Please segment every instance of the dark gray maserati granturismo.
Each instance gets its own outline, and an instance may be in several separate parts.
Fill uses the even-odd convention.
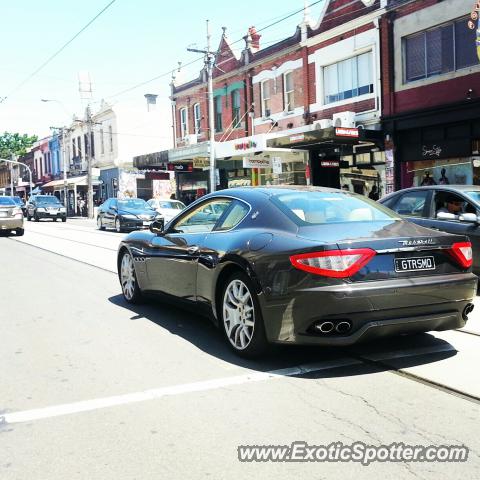
[[[343,191],[311,187],[247,187],[219,191],[202,197],[166,225],[155,221],[148,231],[130,233],[120,244],[118,254],[118,273],[124,297],[128,302],[137,303],[146,295],[157,295],[193,306],[197,312],[209,315],[224,332],[229,345],[240,355],[252,357],[264,352],[269,343],[290,343],[341,346],[391,335],[462,328],[473,306],[472,299],[476,293],[477,277],[471,272],[472,254],[471,244],[465,236],[434,231],[406,221],[387,208],[362,196]]]

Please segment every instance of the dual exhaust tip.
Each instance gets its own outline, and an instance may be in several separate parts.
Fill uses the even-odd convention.
[[[343,334],[348,332],[351,330],[352,326],[351,322],[347,321],[342,321],[336,324],[330,321],[324,321],[316,324],[316,329],[322,333],[325,334],[331,333],[335,331],[340,334]]]

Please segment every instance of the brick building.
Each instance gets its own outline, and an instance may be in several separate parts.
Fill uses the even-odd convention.
[[[219,173],[217,177],[218,189],[239,185],[280,184],[312,184],[337,187],[347,184],[349,189],[367,194],[374,185],[382,190],[385,178],[384,158],[380,119],[381,110],[380,53],[380,18],[385,12],[385,2],[377,0],[326,0],[319,21],[313,22],[307,7],[294,34],[262,49],[260,34],[252,26],[244,38],[243,50],[237,52],[238,42],[229,43],[225,30],[216,55],[214,74],[215,156]],[[169,152],[169,159],[178,172],[178,189],[190,195],[208,190],[208,165],[209,139],[206,71],[202,70],[196,79],[187,83],[172,85],[172,107],[176,147]]]
[[[480,184],[480,32],[478,21],[480,2],[473,0],[428,0],[406,1],[394,0],[389,2],[386,15],[382,18],[382,61],[384,130],[387,137],[390,156],[395,157],[395,184],[397,189],[428,183],[427,177],[437,183],[466,184]]]

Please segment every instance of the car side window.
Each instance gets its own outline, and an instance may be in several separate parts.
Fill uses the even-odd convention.
[[[472,204],[463,197],[455,193],[444,191],[435,192],[434,201],[434,211],[432,214],[433,218],[438,218],[440,214],[450,214],[450,219],[448,215],[444,218],[440,218],[441,220],[452,221],[458,220],[460,215],[464,213],[470,213],[477,214],[477,210],[473,204]]]
[[[395,205],[388,206],[393,210],[399,214],[402,215],[417,217],[421,217],[424,209],[427,197],[429,192],[427,190],[421,191],[408,192],[402,195]]]
[[[215,228],[215,231],[223,231],[232,229],[242,221],[248,213],[249,209],[248,205],[240,201],[235,201],[229,210],[226,215]]]
[[[215,199],[199,205],[181,218],[173,225],[173,232],[178,233],[193,233],[208,232],[212,231],[225,210],[229,207],[232,201],[231,199]]]

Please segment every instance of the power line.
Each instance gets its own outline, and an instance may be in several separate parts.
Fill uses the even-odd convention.
[[[39,72],[57,56],[69,45],[99,17],[117,0],[112,0],[99,12],[83,27],[69,40],[59,49],[46,60],[24,80],[11,91],[7,96],[0,98],[0,103],[4,103],[11,95],[17,91]]]

